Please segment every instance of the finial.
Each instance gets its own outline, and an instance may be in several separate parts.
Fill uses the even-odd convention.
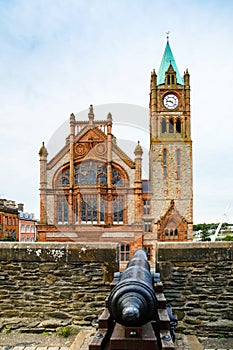
[[[170,31],[167,31],[166,33],[167,35],[166,39],[167,37],[167,43],[169,43],[169,37]]]
[[[156,75],[155,69],[153,69],[153,72],[152,70],[151,75]]]
[[[89,108],[89,113],[92,114],[93,114],[93,105],[91,104]]]
[[[143,152],[142,148],[140,144],[140,141],[138,141],[138,143],[136,147],[135,146],[135,151],[134,152],[135,156],[142,156]]]
[[[42,156],[43,156],[47,157],[48,153],[46,148],[44,142],[42,142],[42,146],[39,151],[39,155]]]
[[[94,118],[93,107],[92,103],[89,108],[89,114],[88,112],[89,122],[91,124],[93,124]]]

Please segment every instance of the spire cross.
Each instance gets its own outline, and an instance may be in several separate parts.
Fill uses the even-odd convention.
[[[169,37],[170,31],[168,31],[166,32],[167,36],[166,39],[167,37],[167,42],[169,42]]]

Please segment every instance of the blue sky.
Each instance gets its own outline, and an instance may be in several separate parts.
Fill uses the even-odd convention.
[[[192,131],[194,167],[194,222],[206,222],[219,221],[228,205],[227,217],[233,223],[233,178],[232,145],[233,115],[232,111],[233,45],[233,1],[206,1],[160,0],[156,1],[122,0],[107,1],[53,0],[6,0],[0,2],[1,19],[0,24],[0,158],[1,169],[0,176],[0,192],[3,197],[25,203],[25,210],[39,214],[39,166],[38,151],[43,140],[47,144],[53,137],[55,131],[66,121],[70,114],[85,110],[91,103],[95,106],[115,103],[137,105],[148,109],[150,72],[154,69],[158,71],[166,43],[166,32],[170,31],[170,44],[181,75],[187,67],[191,76]],[[106,115],[96,115],[100,120]]]

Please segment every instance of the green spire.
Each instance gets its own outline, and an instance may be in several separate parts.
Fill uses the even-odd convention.
[[[158,73],[157,80],[157,85],[164,84],[165,80],[165,74],[171,64],[176,74],[177,83],[183,85],[184,83],[183,79],[180,75],[174,58],[169,44],[169,40],[167,40],[167,42],[165,50],[163,56]]]

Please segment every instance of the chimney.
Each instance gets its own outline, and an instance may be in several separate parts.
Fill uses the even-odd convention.
[[[24,210],[24,204],[23,203],[19,203],[18,206],[18,210],[23,212]]]

